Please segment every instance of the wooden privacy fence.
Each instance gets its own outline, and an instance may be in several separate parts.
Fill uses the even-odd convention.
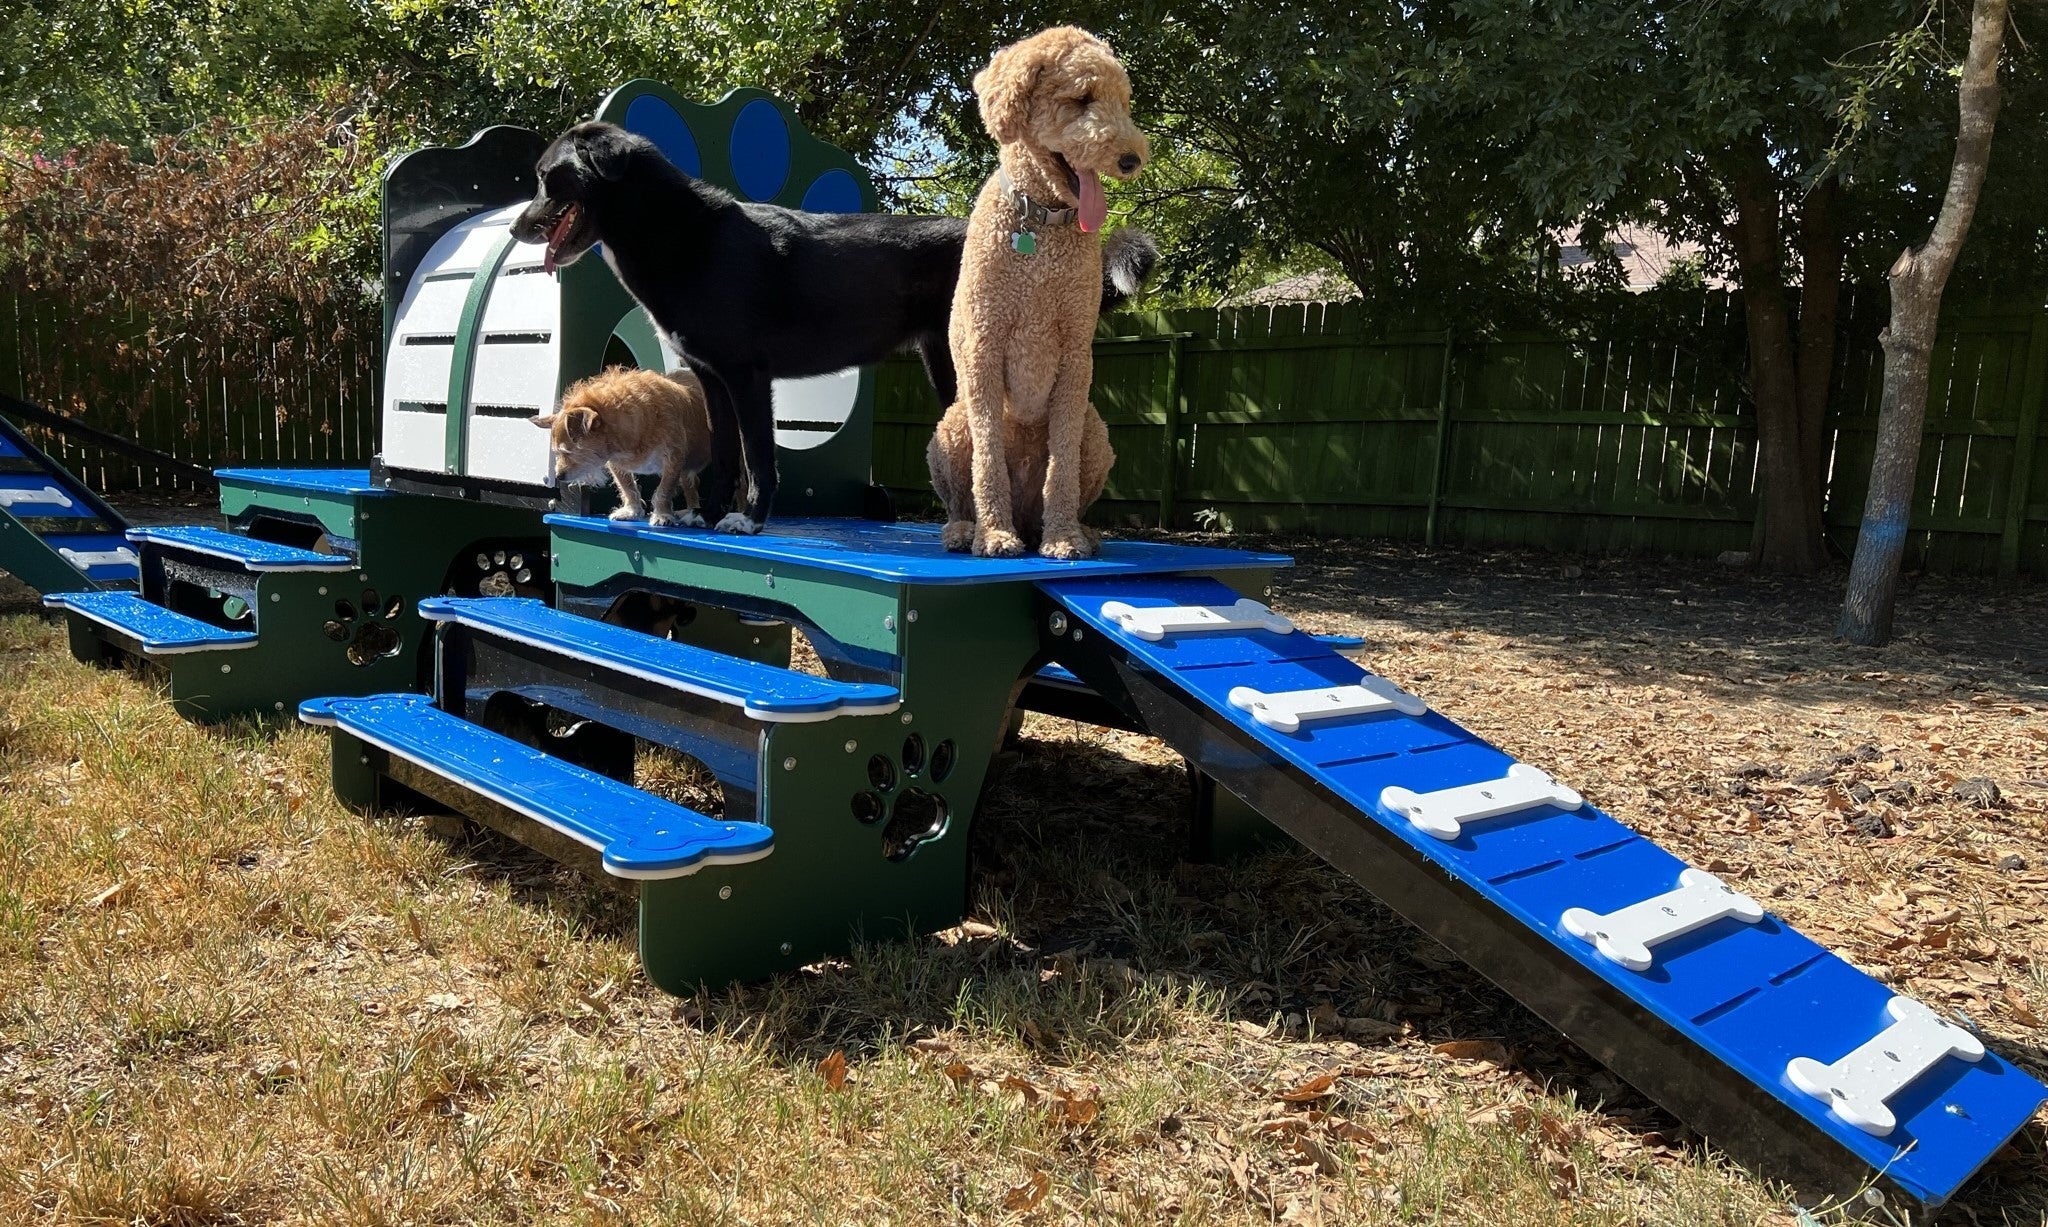
[[[1355,307],[1319,304],[1124,315],[1105,321],[1097,345],[1095,398],[1119,456],[1097,518],[1113,524],[1374,535],[1466,546],[1523,545],[1582,552],[1643,552],[1707,558],[1750,546],[1758,480],[1754,412],[1745,392],[1742,316],[1726,296],[1711,295],[1673,336],[1599,340],[1530,332],[1469,337],[1454,328],[1366,335]],[[1972,307],[1946,316],[1934,367],[1911,558],[1918,565],[1961,571],[2048,574],[2048,475],[2040,427],[2048,358],[2048,315],[2038,308]],[[1882,363],[1873,324],[1852,319],[1844,330],[1829,428],[1826,523],[1843,554],[1852,549],[1868,476]],[[879,378],[876,478],[911,505],[931,500],[924,451],[939,409],[916,363],[890,362]]]
[[[235,464],[365,466],[375,450],[379,356],[374,313],[340,316],[319,328],[280,334],[252,354],[175,343],[161,359],[145,358],[134,345],[147,323],[136,319],[128,329],[83,329],[52,303],[0,295],[0,389],[173,457],[209,468]],[[102,492],[171,494],[194,484],[180,473],[31,426],[29,434],[89,485]]]

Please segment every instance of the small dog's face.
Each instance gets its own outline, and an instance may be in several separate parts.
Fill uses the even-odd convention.
[[[539,415],[530,420],[550,432],[550,485],[600,485],[610,480],[605,465],[613,457],[609,437],[603,419],[595,408],[578,402],[574,387],[555,413]]]
[[[573,263],[600,239],[590,211],[593,200],[623,178],[633,158],[651,144],[611,124],[594,122],[575,125],[550,144],[536,165],[537,193],[513,224],[511,234],[520,242],[547,244],[545,267],[550,272]]]
[[[991,134],[1004,145],[1022,144],[1043,152],[1057,164],[1085,218],[1100,197],[1099,174],[1127,180],[1137,176],[1149,153],[1149,143],[1130,116],[1131,86],[1126,71],[1105,42],[1078,28],[1057,26],[999,50],[974,82],[984,121]]]

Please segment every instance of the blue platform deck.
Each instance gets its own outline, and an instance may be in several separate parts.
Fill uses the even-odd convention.
[[[223,482],[240,486],[299,493],[344,496],[383,496],[390,493],[372,484],[368,469],[226,468],[215,470],[215,477]]]
[[[630,549],[653,545],[675,551],[696,551],[775,564],[800,566],[892,582],[928,585],[959,585],[1092,577],[1114,577],[1292,566],[1292,558],[1278,554],[1133,541],[1104,540],[1099,557],[1080,561],[1058,561],[1032,555],[1011,559],[991,559],[947,551],[940,541],[941,525],[833,519],[776,519],[759,535],[749,536],[584,516],[550,515],[544,521],[555,530],[589,537],[615,539]]]
[[[537,600],[506,597],[465,598],[435,597],[419,601],[418,613],[429,621],[458,623],[486,634],[543,649],[549,653],[741,708],[750,716],[764,721],[797,722],[824,720],[843,715],[887,714],[900,706],[900,694],[894,686],[833,680],[739,658],[560,611]]]
[[[761,859],[772,852],[773,830],[759,823],[717,820],[519,743],[436,708],[426,696],[397,694],[308,700],[298,710],[303,722],[341,730],[542,824],[600,853],[607,873],[627,879],[660,879],[688,875],[707,865],[733,865]]]

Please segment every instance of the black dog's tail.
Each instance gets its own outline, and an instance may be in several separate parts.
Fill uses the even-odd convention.
[[[1132,228],[1123,228],[1109,235],[1105,241],[1103,253],[1103,281],[1100,311],[1105,313],[1120,306],[1139,293],[1156,265],[1159,253],[1156,243],[1147,232]]]

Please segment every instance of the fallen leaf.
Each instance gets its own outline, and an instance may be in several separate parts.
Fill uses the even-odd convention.
[[[1013,1091],[1019,1094],[1027,1105],[1035,1105],[1041,1097],[1041,1089],[1026,1079],[1013,1075],[1004,1077],[998,1084],[999,1089]]]
[[[838,1091],[842,1089],[845,1083],[847,1071],[847,1060],[843,1051],[835,1050],[818,1063],[817,1069],[829,1090]]]
[[[1499,1065],[1505,1065],[1508,1059],[1505,1047],[1497,1041],[1487,1040],[1452,1040],[1433,1045],[1433,1052],[1457,1060],[1479,1061]]]
[[[1101,1108],[1098,1091],[1092,1088],[1085,1094],[1063,1089],[1053,1092],[1053,1096],[1047,1107],[1047,1117],[1054,1123],[1060,1123],[1075,1127],[1086,1127],[1097,1119]]]
[[[423,1002],[427,1008],[439,1012],[454,1012],[466,1008],[471,1004],[469,1000],[457,994],[445,992],[428,995]]]
[[[1290,1090],[1279,1093],[1276,1098],[1282,1101],[1294,1103],[1313,1102],[1333,1093],[1332,1089],[1337,1079],[1336,1074],[1324,1073]]]
[[[1026,1180],[1008,1190],[1003,1199],[1003,1208],[1012,1211],[1028,1211],[1036,1208],[1048,1196],[1050,1185],[1049,1175],[1042,1171],[1034,1171]]]
[[[2015,987],[2009,985],[2004,988],[2003,996],[2011,1009],[2015,1019],[2024,1025],[2037,1028],[2042,1025],[2041,1019],[2028,1003],[2024,997]]]
[[[1292,1140],[1293,1147],[1311,1161],[1323,1175],[1333,1177],[1340,1175],[1343,1169],[1334,1152],[1312,1134],[1303,1133]]]
[[[944,1075],[957,1084],[964,1084],[971,1081],[975,1076],[972,1068],[965,1063],[957,1060],[947,1064],[943,1070]]]

